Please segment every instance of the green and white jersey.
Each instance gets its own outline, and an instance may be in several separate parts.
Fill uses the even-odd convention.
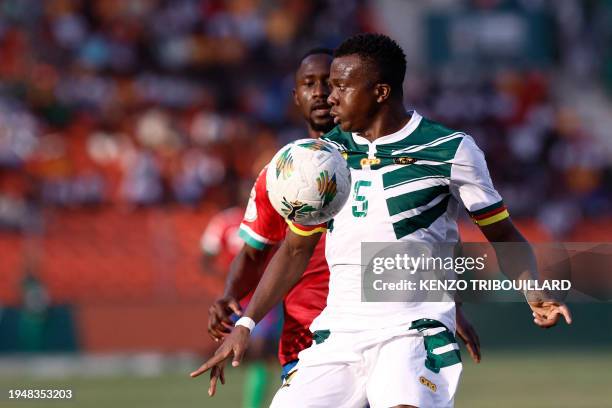
[[[371,142],[355,133],[347,133],[337,127],[322,138],[337,147],[348,161],[352,178],[352,193],[341,212],[333,219],[326,238],[326,257],[331,270],[327,307],[311,326],[311,330],[359,330],[405,324],[421,318],[437,319],[452,329],[455,325],[454,303],[431,302],[425,303],[361,303],[361,242],[390,242],[407,241],[432,243],[457,242],[459,238],[456,219],[460,201],[472,213],[482,211],[497,211],[503,204],[500,196],[493,187],[482,151],[477,147],[472,138],[464,133],[450,130],[413,112],[411,119],[401,130]]]

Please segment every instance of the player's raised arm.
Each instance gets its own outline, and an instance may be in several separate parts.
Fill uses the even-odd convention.
[[[321,236],[321,231],[316,231],[309,235],[300,235],[288,230],[285,240],[268,265],[243,316],[238,322],[230,334],[216,351],[214,356],[207,361],[197,370],[191,373],[191,377],[196,377],[214,367],[222,367],[225,361],[232,356],[232,366],[238,366],[247,348],[250,332],[256,323],[263,318],[268,311],[283,298],[301,277],[316,246]]]

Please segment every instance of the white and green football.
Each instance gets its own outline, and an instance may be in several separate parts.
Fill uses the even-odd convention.
[[[284,146],[277,152],[268,166],[266,180],[268,196],[272,205],[279,214],[289,221],[304,225],[317,225],[328,221],[338,214],[348,199],[351,185],[351,175],[346,161],[338,150],[328,143],[318,139],[300,139]]]

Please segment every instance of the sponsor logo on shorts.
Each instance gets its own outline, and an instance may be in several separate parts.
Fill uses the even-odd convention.
[[[436,392],[437,390],[437,385],[433,383],[433,382],[422,376],[420,376],[419,379],[420,383],[425,386],[429,388],[432,392]]]

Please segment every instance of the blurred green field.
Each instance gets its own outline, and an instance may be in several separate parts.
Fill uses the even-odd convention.
[[[612,407],[612,351],[553,351],[548,354],[531,350],[525,353],[511,352],[487,352],[479,366],[465,360],[464,373],[456,404],[458,408],[547,407],[591,407],[595,408]],[[118,407],[141,408],[172,407],[241,407],[243,369],[229,369],[227,374],[228,384],[222,387],[216,397],[210,398],[206,395],[207,383],[206,378],[191,380],[186,373],[168,374],[160,377],[123,377],[71,378],[58,380],[23,378],[0,378],[0,388],[2,392],[0,407],[76,407],[99,408]],[[7,394],[9,388],[72,389],[75,397],[70,401],[10,401]],[[275,370],[268,394],[271,399],[277,385],[278,374]]]

